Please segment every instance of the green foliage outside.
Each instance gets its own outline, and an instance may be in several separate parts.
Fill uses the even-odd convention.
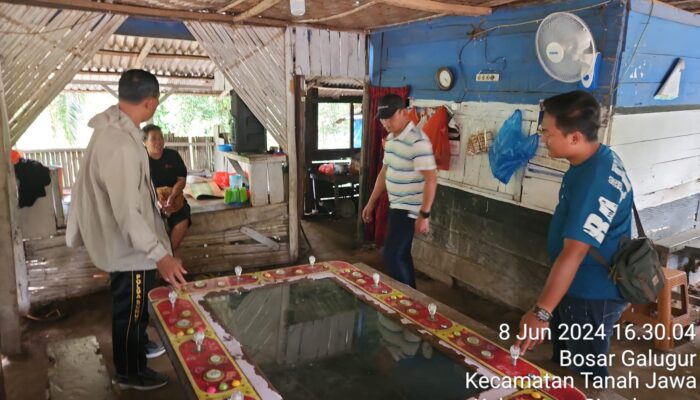
[[[318,149],[345,149],[350,148],[350,103],[319,103],[318,110]]]
[[[163,128],[164,133],[173,133],[177,136],[212,136],[215,125],[223,125],[225,131],[229,131],[231,122],[230,109],[230,97],[221,98],[213,96],[173,95],[160,104],[152,121]],[[83,93],[63,92],[57,96],[48,108],[54,138],[62,135],[71,145],[75,145],[78,132],[84,119],[92,117],[92,115],[84,115],[84,105],[90,101],[91,94]]]
[[[211,96],[171,95],[158,108],[153,119],[154,123],[162,127],[165,133],[173,133],[177,136],[211,136],[216,125],[222,125],[225,131],[230,130],[231,119],[230,112],[230,97],[226,96],[222,98]]]
[[[81,122],[83,110],[83,104],[85,103],[86,95],[82,93],[75,93],[63,92],[57,96],[49,106],[49,112],[53,137],[55,138],[61,133],[71,145],[75,145],[78,130]]]

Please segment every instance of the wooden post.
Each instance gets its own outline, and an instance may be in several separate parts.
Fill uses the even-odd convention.
[[[299,232],[300,226],[299,215],[297,161],[296,136],[295,111],[295,101],[294,96],[295,92],[294,77],[293,45],[292,36],[292,28],[286,28],[285,33],[285,62],[286,122],[289,188],[289,244],[290,262],[294,263],[298,260],[299,248]]]
[[[357,227],[356,234],[356,241],[358,245],[362,244],[365,238],[364,231],[364,223],[362,219],[362,211],[371,193],[369,191],[369,184],[367,177],[369,172],[370,132],[370,128],[372,121],[369,121],[370,111],[370,81],[366,78],[364,83],[363,104],[363,121],[362,138],[360,162],[360,172],[359,189]]]
[[[21,353],[21,334],[18,304],[18,297],[16,273],[17,264],[16,249],[16,243],[21,243],[21,234],[18,229],[17,200],[17,191],[14,172],[10,159],[10,139],[9,118],[6,105],[4,87],[2,79],[2,71],[0,68],[0,133],[1,137],[0,146],[0,237],[12,240],[0,239],[0,273],[3,277],[0,281],[0,351],[5,354],[12,355]]]
[[[6,396],[5,389],[3,372],[2,365],[0,365],[0,400],[6,400]]]

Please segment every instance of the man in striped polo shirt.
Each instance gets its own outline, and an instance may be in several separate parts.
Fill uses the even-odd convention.
[[[389,94],[381,98],[378,107],[377,117],[388,132],[384,152],[383,166],[377,178],[374,189],[362,214],[364,222],[371,222],[377,201],[384,190],[388,191],[390,205],[389,216],[389,226],[384,248],[384,260],[390,271],[392,277],[415,288],[415,276],[411,250],[414,233],[424,234],[429,231],[429,220],[431,207],[435,196],[437,184],[436,166],[431,142],[428,137],[411,122],[403,99],[397,95]]]

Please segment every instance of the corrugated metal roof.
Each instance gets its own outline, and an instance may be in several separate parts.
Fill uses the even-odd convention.
[[[83,68],[66,89],[73,91],[105,91],[103,84],[114,88],[122,72],[132,68],[142,68],[155,74],[158,78],[164,93],[173,92],[203,94],[218,94],[214,84],[217,67],[196,41],[173,39],[149,38],[114,34]]]

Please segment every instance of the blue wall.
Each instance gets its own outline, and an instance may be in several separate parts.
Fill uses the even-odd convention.
[[[646,1],[634,0],[627,24],[628,28],[621,59],[619,86],[617,90],[615,105],[619,107],[674,106],[700,105],[700,15],[694,15],[657,2],[652,12],[650,3]],[[664,78],[678,57],[682,57],[685,62],[685,69],[682,74],[680,93],[677,99],[669,101],[654,100],[653,97]]]
[[[538,27],[537,23],[496,29],[470,42],[468,34],[476,28],[487,29],[498,25],[519,23],[540,19],[554,12],[572,10],[598,4],[602,1],[577,0],[545,5],[497,9],[492,15],[479,18],[471,17],[447,17],[374,32],[370,37],[370,77],[373,85],[386,86],[411,85],[411,97],[422,99],[435,99],[449,101],[498,101],[512,103],[535,103],[549,96],[579,88],[578,83],[562,83],[551,78],[542,68],[537,57],[535,47],[535,35]],[[603,60],[600,70],[598,86],[594,93],[601,102],[609,104],[610,87],[614,77],[618,74],[616,63],[625,13],[624,5],[617,0],[613,0],[604,6],[574,12],[588,24],[593,33],[598,51],[602,52]],[[448,65],[455,77],[455,84],[450,91],[439,91],[434,78],[437,68]],[[479,71],[500,73],[500,82],[475,82],[475,76]],[[462,63],[460,68],[459,58],[460,50]]]

